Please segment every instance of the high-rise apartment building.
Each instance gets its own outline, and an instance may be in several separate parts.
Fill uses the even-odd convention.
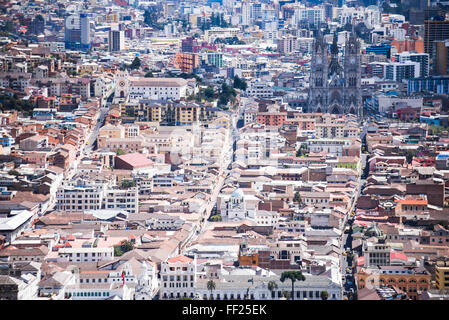
[[[416,62],[420,64],[420,77],[427,77],[429,74],[429,54],[425,53],[409,52],[402,52],[400,53],[395,55],[396,61],[401,63],[410,61],[412,62]]]
[[[90,20],[87,14],[81,13],[83,14],[74,14],[69,16],[65,18],[65,48],[72,50],[82,50],[89,49],[91,45],[90,32]]]
[[[125,46],[124,43],[124,31],[113,30],[109,30],[109,51],[112,52],[117,52],[123,50]]]
[[[433,42],[437,40],[445,40],[449,39],[449,20],[442,21],[440,20],[426,20],[425,23],[424,47],[424,52],[430,55],[432,52]]]

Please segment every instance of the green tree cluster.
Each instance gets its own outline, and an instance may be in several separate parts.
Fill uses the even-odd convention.
[[[291,293],[290,297],[291,295],[292,300],[294,300],[294,283],[297,281],[304,281],[306,280],[304,275],[303,275],[301,271],[286,271],[282,273],[280,278],[281,282],[285,282],[287,280],[291,280],[292,288]]]
[[[21,174],[19,172],[13,169],[12,171],[11,169],[8,173],[8,174],[16,176],[18,176]]]
[[[242,79],[236,75],[234,78],[233,85],[234,88],[237,88],[243,90],[241,91],[245,91],[247,88],[247,84],[245,80],[243,79]]]
[[[204,94],[205,98],[209,100],[214,98],[215,94],[215,91],[213,87],[209,86],[204,90]]]
[[[222,221],[222,216],[218,214],[216,215],[211,216],[210,220],[214,222],[218,222]]]
[[[125,240],[123,241],[122,241],[120,245],[115,245],[114,248],[114,256],[120,256],[127,252],[132,250],[134,249],[134,245],[131,241]]]
[[[245,44],[245,42],[241,40],[239,40],[237,36],[233,36],[235,37],[217,38],[215,39],[214,43],[217,44],[219,43],[231,45],[240,45]]]
[[[122,155],[126,153],[124,150],[119,148],[119,149],[116,150],[116,155],[118,156]]]
[[[295,195],[294,196],[294,202],[298,203],[299,204],[303,203],[302,202],[302,201],[299,191],[296,191]]]
[[[16,95],[10,96],[5,94],[1,94],[0,97],[0,110],[4,111],[9,110],[17,110],[18,112],[22,112],[27,115],[31,114],[34,106],[32,102],[25,100],[19,99]]]
[[[211,297],[214,289],[215,290],[216,289],[216,285],[214,281],[213,280],[209,280],[207,283],[207,289],[210,291]]]
[[[123,188],[131,188],[136,186],[136,181],[132,180],[124,179],[123,181],[122,179],[121,186]]]
[[[175,77],[176,78],[190,79],[193,78],[197,81],[198,84],[201,84],[202,82],[202,78],[199,76],[193,73],[187,73],[175,74],[171,72],[168,72],[166,75],[166,77],[171,78]]]
[[[140,68],[141,64],[141,60],[136,56],[129,67],[128,68],[132,70],[135,70]]]
[[[230,86],[229,86],[225,83],[223,83],[218,98],[218,106],[220,107],[224,107],[228,105],[228,103],[234,103],[237,94],[235,90]]]
[[[158,22],[159,17],[161,16],[159,11],[157,8],[153,7],[149,7],[144,13],[144,23],[146,24],[150,27],[157,30],[163,30],[164,28],[164,23],[162,23]]]
[[[447,128],[443,127],[444,126],[431,125],[428,130],[428,133],[432,135],[440,135],[443,131],[447,131]]]

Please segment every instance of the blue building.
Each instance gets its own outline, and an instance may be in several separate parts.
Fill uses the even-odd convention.
[[[440,120],[439,116],[420,116],[420,122],[426,123],[430,125],[434,125],[439,126],[440,124]]]
[[[84,13],[79,14],[75,14],[65,17],[65,25],[64,36],[65,48],[71,50],[85,50],[90,49],[91,45],[90,30],[90,20],[88,15]]]
[[[381,45],[377,45],[371,46],[366,48],[366,53],[373,53],[377,55],[386,55],[388,59],[389,58],[391,57],[391,45],[387,44],[383,44]]]
[[[420,78],[408,79],[408,94],[419,92],[427,92],[441,94],[449,94],[449,76],[429,76],[431,77]]]
[[[4,147],[9,147],[14,144],[15,140],[14,138],[7,136],[1,136],[0,139],[0,145],[2,145]]]

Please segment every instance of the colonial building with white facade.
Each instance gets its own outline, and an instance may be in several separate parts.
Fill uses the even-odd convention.
[[[121,71],[117,73],[115,81],[116,84],[115,89],[115,96],[122,98],[129,97],[131,99],[142,100],[140,99],[161,100],[165,101],[170,100],[176,101],[187,96],[188,94],[188,81],[181,78],[154,78],[132,77],[125,71]]]
[[[161,264],[160,276],[161,280],[160,293],[159,292],[160,299],[178,299],[182,297],[194,297],[195,289],[195,285],[197,277],[197,267],[196,256],[194,259],[184,256],[178,256],[169,259]]]

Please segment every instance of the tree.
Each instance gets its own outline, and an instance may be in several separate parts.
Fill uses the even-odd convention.
[[[207,283],[207,288],[210,292],[212,298],[212,294],[213,290],[217,289],[216,288],[216,285],[214,281],[213,280],[209,280]]]
[[[301,204],[302,201],[299,191],[297,191],[294,196],[294,202],[299,203],[297,204]]]
[[[408,163],[411,163],[413,159],[413,157],[417,156],[416,155],[416,151],[414,150],[408,150],[406,155],[406,159]]]
[[[216,215],[211,216],[210,220],[214,222],[218,222],[222,221],[222,219],[221,215],[218,214]]]
[[[34,107],[34,104],[29,100],[23,100],[21,99],[15,94],[11,96],[5,94],[1,94],[0,97],[0,103],[2,106],[2,110],[17,110],[18,112],[22,112],[26,115],[30,115],[31,114]]]
[[[134,248],[134,244],[131,242],[127,240],[125,240],[121,242],[120,245],[115,245],[114,248],[114,255],[116,256],[120,256],[129,251],[133,250]]]
[[[284,298],[288,300],[289,298],[290,300],[291,294],[291,293],[287,291],[283,291],[282,294]]]
[[[16,176],[18,176],[21,174],[19,172],[13,169],[12,171],[11,169],[8,173],[8,174]]]
[[[123,254],[123,252],[121,250],[119,245],[115,245],[114,248],[114,256],[122,256]]]
[[[277,283],[274,281],[269,281],[268,284],[268,289],[271,293],[272,298],[275,298],[275,294],[274,292],[278,287]]]
[[[305,277],[302,273],[301,271],[286,271],[281,274],[281,279],[280,277],[281,282],[285,282],[285,280],[290,279],[292,284],[292,288],[291,295],[292,300],[294,300],[294,283],[297,281],[305,281]]]
[[[122,179],[121,186],[123,188],[127,188],[125,189],[129,188],[137,186],[136,185],[136,181],[132,180],[128,180],[124,179],[123,181]]]
[[[298,150],[297,149],[296,157],[302,157],[307,155],[307,149],[306,145],[301,144]]]
[[[209,86],[205,89],[204,94],[206,99],[213,99],[215,94],[214,88],[210,86]]]
[[[233,86],[235,88],[236,88],[240,89],[244,91],[247,89],[247,84],[245,80],[244,79],[240,79],[237,75],[234,77]]]
[[[164,28],[164,24],[158,22],[158,18],[162,15],[159,14],[159,10],[155,7],[149,7],[144,13],[144,23],[148,25],[150,27],[157,30],[161,30]]]
[[[134,249],[134,244],[130,241],[126,240],[123,240],[120,245],[120,248],[123,253],[125,253]]]
[[[234,103],[236,95],[237,95],[235,89],[230,86],[229,86],[225,83],[223,83],[221,89],[221,91],[218,98],[218,105],[222,107],[227,105],[229,102]]]
[[[327,300],[329,296],[328,292],[326,291],[321,291],[320,296],[322,300]]]
[[[135,70],[135,69],[139,69],[141,65],[141,63],[140,59],[136,56],[132,62],[130,66],[130,69]]]
[[[116,155],[118,156],[122,155],[126,153],[125,151],[119,148],[118,150],[117,148]]]
[[[147,78],[153,78],[154,76],[152,72],[147,72],[144,77]]]

